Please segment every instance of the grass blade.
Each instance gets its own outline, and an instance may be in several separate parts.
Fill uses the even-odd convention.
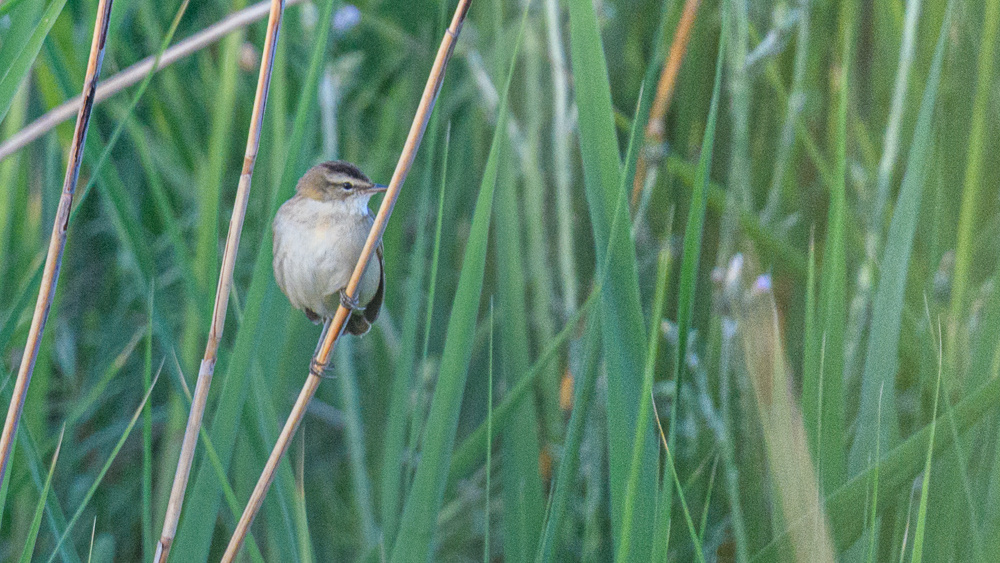
[[[417,351],[421,306],[426,306],[428,316],[433,314],[433,301],[428,298],[426,304],[422,280],[424,275],[423,268],[427,261],[427,249],[429,242],[426,223],[429,215],[430,193],[428,189],[421,201],[416,240],[413,246],[409,270],[410,276],[406,293],[408,297],[402,325],[402,346],[393,376],[392,391],[389,406],[389,419],[387,423],[381,460],[381,513],[383,542],[388,542],[395,534],[404,493],[402,488],[407,429],[411,424],[409,403],[417,360]],[[430,126],[431,136],[428,142],[427,172],[425,188],[430,188],[437,134],[437,114],[434,114]],[[442,166],[446,168],[449,139],[446,134]],[[438,236],[440,232],[441,213],[439,208],[438,219]],[[445,180],[443,169],[441,182],[442,188]],[[426,330],[425,339],[429,336],[431,330]]]
[[[526,269],[522,260],[525,250],[521,231],[523,227],[522,214],[518,204],[520,199],[508,138],[504,136],[497,139],[499,146],[497,153],[498,171],[496,202],[496,221],[505,228],[492,231],[497,254],[497,282],[498,300],[501,313],[500,326],[501,374],[507,388],[515,387],[520,379],[527,376],[530,356],[526,299]],[[517,401],[511,418],[501,428],[501,493],[503,501],[503,540],[505,556],[514,561],[527,561],[535,549],[544,516],[543,489],[538,469],[540,449],[538,427],[538,413],[533,395],[527,400]]]
[[[588,315],[588,322],[583,339],[580,370],[574,384],[573,410],[570,419],[562,458],[555,477],[555,484],[552,490],[547,518],[536,556],[536,563],[547,563],[556,559],[557,539],[580,462],[579,455],[589,407],[598,373],[599,340],[600,336],[599,319],[597,315]]]
[[[897,413],[895,376],[899,357],[899,341],[906,283],[914,237],[917,229],[923,190],[927,174],[933,140],[933,119],[937,98],[937,89],[943,61],[946,37],[950,16],[946,17],[941,29],[934,57],[927,81],[904,176],[890,227],[882,264],[878,288],[875,296],[864,371],[862,376],[860,406],[856,421],[857,432],[850,454],[850,469],[854,474],[866,466],[877,440],[891,448],[899,440],[899,426]],[[881,395],[883,423],[878,425],[879,399]],[[827,379],[833,379],[838,374],[832,371]],[[823,442],[836,437],[828,436]]]
[[[20,561],[23,563],[30,563],[39,532],[47,498],[51,485],[52,479],[61,448],[62,443],[65,432],[65,426],[63,426],[50,464],[50,468],[32,520],[27,542],[25,544]]]
[[[807,359],[809,363],[804,367],[802,412],[810,436],[810,450],[817,450],[817,444],[822,444],[816,462],[819,468],[819,482],[821,490],[833,490],[846,480],[846,461],[843,449],[845,421],[844,392],[843,387],[846,296],[847,291],[845,246],[846,200],[846,123],[850,58],[852,37],[849,28],[842,39],[842,51],[839,64],[839,91],[835,124],[836,161],[830,192],[830,199],[819,292],[819,307],[816,327],[819,332],[808,336],[814,347]]]
[[[66,539],[75,524],[99,487],[104,477],[114,461],[141,415],[144,408],[158,380],[160,373],[156,374],[141,403],[132,416],[123,433],[94,481],[84,496],[79,507],[67,523],[66,529],[57,541],[52,553],[48,559],[49,563],[53,561],[58,553],[61,545]]]
[[[488,366],[487,401],[487,420],[486,461],[485,466],[486,470],[484,512],[484,535],[483,562],[487,563],[491,560],[490,553],[490,505],[491,483],[493,427],[492,426],[493,404],[492,396],[493,392],[493,369],[494,361],[493,357],[494,345],[494,317],[493,304],[491,299],[490,312],[490,324]]]
[[[942,380],[943,342],[939,339],[938,346],[938,375],[934,398],[932,420],[930,424],[930,433],[926,453],[926,459],[923,471],[923,475],[913,549],[911,555],[911,563],[921,563],[922,557],[927,513],[928,497],[931,481],[933,457],[938,405]],[[938,335],[942,337],[939,324]],[[946,21],[950,18],[946,17]]]
[[[154,539],[153,531],[152,496],[152,412],[151,407],[148,403],[144,406],[142,415],[143,421],[142,434],[143,438],[142,457],[142,485],[141,489],[142,501],[141,527],[142,531],[142,551],[144,561],[151,559]],[[152,382],[152,360],[154,288],[150,287],[145,341],[145,351],[143,365],[143,386],[150,389]]]
[[[683,384],[684,368],[686,364],[688,334],[691,329],[703,236],[704,224],[707,206],[709,181],[722,79],[723,58],[726,51],[727,28],[724,17],[716,63],[712,97],[695,178],[687,222],[685,228],[678,295],[677,316],[678,343],[672,368],[673,378],[678,397]],[[668,442],[667,448],[676,451],[676,435],[680,402],[675,400],[672,404]],[[672,487],[664,487],[665,495],[661,502],[666,503],[666,511],[672,504]]]
[[[16,93],[27,75],[39,52],[45,39],[66,3],[66,0],[52,0],[47,7],[40,20],[19,53],[9,62],[9,66],[0,71],[0,115],[0,123],[5,118]],[[10,37],[12,46],[16,46],[16,37]],[[31,6],[23,6],[22,10],[26,11]],[[5,55],[8,44],[5,41],[4,46]]]
[[[569,4],[570,20],[570,47],[576,99],[579,112],[579,132],[586,198],[589,207],[598,264],[608,259],[608,281],[602,287],[601,309],[604,352],[608,375],[607,401],[612,520],[616,543],[621,541],[622,511],[626,476],[629,469],[631,429],[635,427],[640,394],[645,341],[639,295],[635,252],[629,232],[627,194],[622,191],[622,169],[618,148],[606,61],[593,4],[587,0],[571,0]],[[647,554],[652,544],[654,503],[651,496],[639,496],[635,510],[640,523],[635,531],[633,554]],[[638,486],[639,490],[655,490],[656,464],[644,463]],[[656,444],[650,428],[644,439],[643,460],[655,458]]]
[[[968,153],[962,191],[962,200],[959,217],[951,298],[951,312],[949,324],[949,357],[957,352],[954,340],[957,329],[956,325],[964,311],[973,243],[975,216],[979,198],[979,192],[984,184],[981,180],[983,172],[983,152],[986,138],[992,79],[995,59],[993,55],[1000,33],[1000,0],[989,0],[985,5],[985,12],[982,17],[983,29],[978,58],[976,89],[968,138]],[[949,373],[953,372],[953,361],[949,359]]]
[[[428,560],[432,551],[436,518],[444,493],[457,423],[471,355],[476,319],[482,288],[495,185],[497,180],[501,137],[505,135],[507,96],[527,15],[525,11],[497,114],[497,122],[476,205],[452,311],[449,319],[440,371],[424,433],[423,447],[411,490],[406,501],[400,527],[390,559],[393,563],[406,561],[421,562]]]
[[[625,561],[629,558],[631,546],[631,531],[633,524],[633,513],[636,496],[649,493],[637,490],[644,438],[647,428],[650,424],[654,374],[661,336],[660,328],[666,296],[666,292],[671,262],[670,248],[663,248],[660,253],[654,302],[650,317],[649,342],[644,371],[642,397],[649,396],[651,401],[641,401],[633,446],[630,469],[625,491],[621,540],[618,546],[615,558],[618,561]],[[692,527],[691,532],[694,539],[694,548],[699,561],[704,561],[696,531]],[[670,459],[675,480],[676,472]],[[679,486],[678,492],[683,494]]]
[[[576,332],[578,326],[596,304],[599,293],[595,290],[580,307],[559,333],[553,337],[527,374],[521,377],[516,385],[506,393],[500,403],[494,410],[491,419],[493,425],[500,428],[505,427],[519,402],[525,399],[539,376],[545,372],[545,368],[554,361],[564,345]],[[457,480],[466,477],[483,458],[480,445],[487,435],[487,422],[484,421],[456,448],[452,456],[449,481],[453,483]]]

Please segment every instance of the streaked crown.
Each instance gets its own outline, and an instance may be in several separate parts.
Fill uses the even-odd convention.
[[[314,166],[305,173],[299,181],[296,187],[296,192],[301,196],[321,201],[343,200],[356,196],[366,195],[370,197],[376,186],[357,166],[345,161],[327,161]]]

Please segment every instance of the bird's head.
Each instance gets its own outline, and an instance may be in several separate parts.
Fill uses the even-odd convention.
[[[367,203],[373,194],[386,191],[387,186],[374,183],[359,169],[353,164],[343,161],[327,161],[314,166],[306,172],[297,184],[296,191],[300,196],[318,201],[336,203],[344,203],[363,212],[367,209]]]

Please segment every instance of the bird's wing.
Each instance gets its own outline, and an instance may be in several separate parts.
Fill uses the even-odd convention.
[[[370,301],[365,305],[364,312],[365,319],[370,323],[374,323],[378,316],[383,302],[384,295],[385,277],[383,251],[383,246],[381,241],[376,249],[376,255],[378,263],[380,278],[378,287],[376,292]]]

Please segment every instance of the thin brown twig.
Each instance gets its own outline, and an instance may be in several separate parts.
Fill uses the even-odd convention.
[[[667,58],[659,79],[656,92],[645,131],[645,147],[657,147],[663,143],[665,134],[665,116],[670,104],[681,64],[684,58],[698,10],[700,0],[686,0]],[[631,204],[634,210],[639,202],[639,197],[645,185],[650,163],[645,150],[641,150],[638,157],[631,198]]]
[[[356,295],[362,274],[380,241],[404,181],[410,169],[428,122],[444,77],[444,73],[472,0],[459,0],[452,21],[441,42],[413,121],[385,196],[376,215],[373,225],[345,292],[352,297]],[[308,376],[271,453],[232,536],[222,559],[222,563],[231,563],[237,555],[275,475],[276,470],[291,441],[321,380],[319,376],[327,366],[331,353],[345,326],[350,311],[341,304],[325,333],[325,337],[312,360]]]
[[[268,24],[242,170],[235,199],[217,287],[211,323],[204,356],[201,362],[193,399],[161,534],[154,560],[161,563],[166,561],[177,529],[195,450],[210,387],[226,317],[234,268],[248,201],[253,171],[258,152],[263,116],[266,105],[279,31],[286,0],[271,0]]]
[[[78,179],[83,152],[96,90],[96,85],[101,69],[107,37],[109,21],[113,0],[99,0],[88,64],[83,85],[82,98],[70,151],[63,187],[54,222],[37,300],[7,415],[0,440],[0,485],[2,485],[27,391],[38,354],[42,336],[57,285],[63,252],[66,244],[70,213]]]
[[[163,52],[159,62],[154,69],[155,55],[146,58],[138,62],[101,82],[97,89],[94,104],[98,104],[119,92],[143,80],[150,71],[158,71],[214,43],[229,34],[259,20],[269,13],[271,0],[265,0],[254,5],[232,14],[179,42]],[[83,97],[77,96],[50,110],[23,128],[0,144],[0,161],[26,146],[78,112]],[[300,3],[304,0],[285,0],[286,7]]]

